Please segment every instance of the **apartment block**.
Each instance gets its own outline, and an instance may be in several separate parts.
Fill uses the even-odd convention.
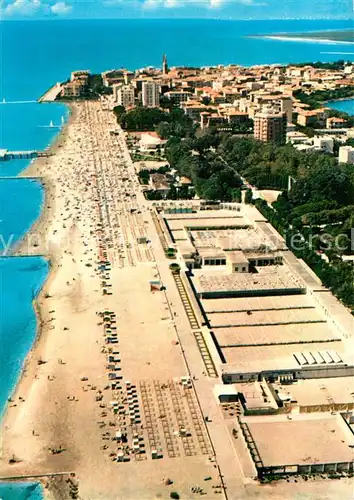
[[[118,105],[123,106],[125,107],[123,108],[129,108],[135,105],[135,96],[134,87],[131,85],[114,85],[113,88],[114,98]]]
[[[286,113],[281,113],[264,112],[255,114],[254,123],[254,137],[259,140],[263,142],[274,142],[278,144],[282,144],[285,143],[286,137],[286,130],[287,122]]]
[[[343,146],[339,148],[339,162],[342,163],[347,163],[354,164],[354,148],[350,146]]]
[[[142,102],[143,106],[148,107],[158,107],[160,102],[160,85],[153,81],[142,82]]]

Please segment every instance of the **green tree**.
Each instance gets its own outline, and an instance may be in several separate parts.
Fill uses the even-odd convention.
[[[236,188],[232,190],[232,201],[239,202],[243,201],[242,200],[242,192],[240,188]]]
[[[113,108],[113,111],[118,121],[120,121],[119,120],[121,116],[125,111],[125,110],[124,106],[118,105]]]
[[[247,189],[245,193],[245,203],[249,204],[252,203],[253,195],[252,191],[251,189]]]

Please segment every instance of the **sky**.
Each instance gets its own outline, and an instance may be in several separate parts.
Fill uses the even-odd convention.
[[[210,18],[233,19],[310,18],[319,19],[349,19],[353,17],[353,0],[0,0],[0,18],[4,20],[18,19],[81,18]]]

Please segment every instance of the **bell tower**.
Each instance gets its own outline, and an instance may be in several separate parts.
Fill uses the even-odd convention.
[[[167,58],[166,54],[163,55],[162,66],[162,71],[165,76],[169,71],[168,65]]]

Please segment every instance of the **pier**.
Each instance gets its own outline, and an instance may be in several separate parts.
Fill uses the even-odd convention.
[[[50,153],[46,151],[38,151],[34,150],[24,151],[10,151],[6,149],[0,149],[0,162],[12,160],[23,159],[32,159],[40,157],[45,157],[49,156]]]
[[[36,103],[36,101],[34,100],[24,100],[10,101],[6,101],[6,100],[4,97],[1,102],[0,100],[0,104],[4,105],[7,104],[27,104]]]

